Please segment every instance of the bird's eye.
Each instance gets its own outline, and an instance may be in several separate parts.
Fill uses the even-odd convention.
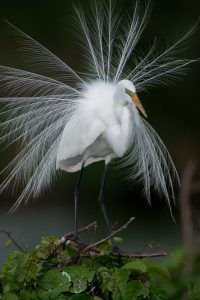
[[[128,94],[131,98],[136,94],[134,92],[126,88],[125,89],[125,93]]]

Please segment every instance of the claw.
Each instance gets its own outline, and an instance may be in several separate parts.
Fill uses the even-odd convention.
[[[122,250],[117,246],[115,246],[117,245],[113,246],[112,250],[112,254],[116,255],[117,254],[119,256],[125,256],[123,255],[127,254],[127,252]]]
[[[79,238],[74,236],[71,240],[75,243],[75,247],[77,247],[77,256],[79,259],[81,251],[81,250],[85,248],[86,246]]]

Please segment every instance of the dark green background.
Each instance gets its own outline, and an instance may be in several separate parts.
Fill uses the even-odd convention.
[[[43,44],[76,70],[84,69],[81,56],[82,49],[76,43],[71,22],[71,16],[73,12],[72,1],[67,0],[47,1],[4,1],[0,0],[0,65],[23,67],[23,63],[16,53],[15,44],[3,19],[7,20]],[[199,65],[197,62],[191,69],[190,73],[172,87],[161,87],[140,95],[141,99],[148,114],[148,120],[160,135],[170,152],[180,175],[180,177],[188,160],[192,157],[198,160],[200,151],[200,125],[199,118],[200,106],[199,91],[200,81]],[[160,243],[163,249],[169,249],[180,243],[181,237],[178,214],[178,206],[173,210],[178,224],[173,223],[167,207],[163,201],[154,197],[152,207],[148,206],[146,202],[135,192],[134,185],[130,186],[124,181],[120,170],[111,168],[108,181],[106,201],[113,223],[121,224],[131,216],[136,216],[135,222],[125,234],[125,247],[140,251],[144,249],[145,244],[152,240]],[[46,191],[40,198],[30,202],[28,207],[21,208],[13,215],[6,214],[11,205],[16,200],[16,195],[8,194],[0,199],[0,226],[12,232],[23,243],[35,244],[40,236],[47,233],[51,234],[55,233],[59,235],[73,228],[73,190],[77,174],[69,174],[62,173],[60,178],[50,191]],[[156,35],[162,46],[180,34],[192,24],[196,22],[200,12],[200,0],[158,0],[154,2],[154,6],[150,22],[143,36],[142,45],[148,45]],[[84,225],[94,220],[100,221],[97,235],[103,235],[105,228],[97,204],[97,197],[103,163],[98,163],[87,168],[82,184],[81,193],[80,224]],[[199,27],[180,57],[195,58],[199,57],[200,40]],[[1,153],[1,167],[6,164],[15,152],[15,148]],[[125,9],[129,1],[119,1]],[[1,246],[0,251],[0,260],[4,258],[3,249]]]

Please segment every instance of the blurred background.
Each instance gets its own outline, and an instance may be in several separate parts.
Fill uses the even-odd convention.
[[[185,205],[182,209],[182,224],[180,216],[179,194],[177,190],[177,205],[173,208],[176,223],[173,222],[166,204],[155,195],[152,195],[152,207],[149,206],[137,191],[134,185],[130,185],[123,180],[123,172],[110,166],[106,192],[106,203],[110,217],[115,228],[123,224],[132,216],[137,217],[127,230],[122,233],[124,240],[124,248],[137,252],[146,251],[145,247],[153,241],[160,246],[160,250],[170,251],[183,243],[188,243],[186,236],[191,235],[194,223],[197,237],[200,220],[199,168],[200,148],[200,124],[199,120],[200,104],[199,88],[200,82],[199,64],[197,63],[191,67],[191,71],[178,82],[170,87],[161,87],[140,95],[143,104],[148,115],[148,120],[160,136],[166,145],[173,159],[181,179],[185,173],[186,183],[183,187],[188,187],[181,197],[188,196],[185,202],[190,216],[185,216]],[[0,2],[0,65],[24,68],[23,60],[17,54],[15,44],[4,19],[8,21],[25,32],[45,46],[76,70],[84,69],[81,55],[82,51],[73,33],[73,28],[70,23],[73,12],[72,0],[47,0],[39,1],[35,0],[23,1],[8,0]],[[9,194],[0,197],[0,227],[10,232],[21,245],[28,244],[34,246],[40,241],[41,236],[48,234],[61,236],[66,232],[73,230],[74,207],[73,200],[73,192],[78,174],[69,174],[62,172],[50,190],[44,192],[41,197],[32,201],[25,207],[21,207],[16,213],[9,215],[7,212],[18,196]],[[166,1],[154,0],[154,6],[150,22],[143,36],[141,47],[149,44],[156,35],[161,45],[162,45],[179,35],[199,18],[200,4],[199,0],[170,0]],[[97,202],[97,198],[103,166],[102,162],[87,167],[82,182],[79,221],[79,225],[83,226],[97,219],[99,225],[96,234],[96,238],[105,236],[106,230]],[[181,55],[188,58],[196,58],[200,56],[199,27]],[[17,151],[17,149],[10,149],[1,152],[0,161],[1,169],[6,165]],[[2,264],[10,250],[5,250],[3,246],[7,238],[0,234],[0,264]],[[185,231],[183,223],[192,228],[189,233]],[[93,236],[93,232],[84,238],[89,241]],[[120,4],[126,6],[127,1],[120,0]]]

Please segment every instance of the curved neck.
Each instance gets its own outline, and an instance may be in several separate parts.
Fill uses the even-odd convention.
[[[114,104],[114,106],[123,106],[123,107],[128,105],[129,102],[128,99],[129,96],[124,93],[124,91],[120,90],[122,89],[117,88],[113,96]]]
[[[115,93],[113,99],[113,109],[116,117],[119,122],[121,123],[122,119],[122,117],[124,110],[128,110],[132,118],[135,125],[139,125],[139,115],[138,111],[136,107],[133,103],[129,102],[125,96],[124,98],[124,93]]]
[[[117,88],[113,96],[113,109],[116,117],[119,122],[121,119],[122,112],[125,106],[126,107],[128,104],[128,102],[124,94],[121,90]]]

